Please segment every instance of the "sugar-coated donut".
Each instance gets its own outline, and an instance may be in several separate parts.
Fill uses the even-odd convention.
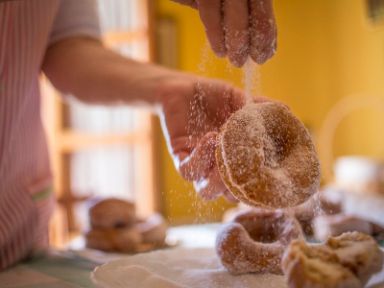
[[[253,206],[276,208],[296,206],[305,201],[318,189],[320,177],[320,166],[310,134],[304,126],[290,111],[285,105],[274,102],[248,104],[233,114],[223,126],[218,139],[218,146],[216,152],[216,158],[220,174],[229,191],[239,200]]]
[[[109,198],[101,201],[96,204],[89,210],[90,224],[92,228],[117,228],[128,227],[135,223],[136,219],[135,214],[135,205],[131,202],[113,198]]]
[[[254,209],[250,211],[239,214],[232,222],[225,225],[217,235],[216,244],[216,252],[223,266],[232,274],[259,273],[270,273],[281,274],[281,270],[280,263],[284,250],[291,240],[303,237],[300,225],[294,217],[289,216],[281,211],[259,210]]]
[[[367,283],[371,276],[381,270],[383,263],[383,254],[373,238],[360,232],[349,232],[336,237],[331,237],[323,244],[308,244],[301,240],[292,241],[282,258],[282,268],[287,279],[288,286],[293,288],[296,287],[337,288],[341,287],[352,288],[362,288]]]
[[[107,251],[111,251],[127,253],[143,252],[166,246],[165,240],[166,236],[167,226],[163,217],[158,214],[154,214],[144,219],[140,219],[136,217],[134,204],[128,201],[110,198],[102,201],[93,206],[89,212],[91,228],[89,232],[85,235],[87,247]]]

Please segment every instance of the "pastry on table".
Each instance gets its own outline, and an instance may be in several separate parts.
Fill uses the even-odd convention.
[[[383,265],[383,253],[375,241],[371,236],[357,232],[349,232],[336,237],[332,237],[322,244],[309,244],[302,240],[296,240],[291,242],[282,259],[282,268],[290,288],[347,288],[362,288],[367,283],[371,276],[380,271]]]
[[[281,258],[287,245],[294,239],[303,239],[303,234],[300,225],[294,217],[278,210],[253,209],[249,211],[238,214],[233,220],[222,227],[217,236],[216,243],[216,252],[223,266],[232,274],[259,273],[266,273],[281,274]]]
[[[135,205],[131,202],[123,200],[110,198],[101,201],[92,207],[89,211],[89,216],[91,229],[85,234],[86,246],[90,248],[111,252],[115,252],[132,253],[148,251],[157,248],[166,247],[165,241],[167,229],[167,225],[164,219],[161,215],[156,213],[147,218],[143,219],[136,216],[135,209]]]

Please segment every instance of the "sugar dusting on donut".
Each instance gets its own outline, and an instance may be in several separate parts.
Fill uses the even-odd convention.
[[[221,133],[217,154],[218,166],[224,182],[235,197],[244,202],[256,206],[262,206],[278,208],[295,206],[305,201],[316,191],[319,184],[320,169],[314,146],[308,132],[300,121],[282,104],[270,102],[248,104],[242,109],[233,114],[224,126]]]
[[[294,239],[302,238],[303,234],[299,224],[295,218],[281,211],[263,210],[258,210],[254,209],[240,214],[230,223],[222,227],[221,231],[218,233],[216,241],[216,251],[219,258],[224,267],[232,274],[257,273],[265,273],[282,274],[280,262],[285,248]]]
[[[283,250],[282,246],[276,243],[268,243],[256,242],[250,238],[249,234],[243,232],[243,229],[239,223],[231,223],[226,225],[218,235],[216,244],[217,252],[222,263],[227,270],[232,274],[259,273],[268,273],[281,274],[280,261]]]

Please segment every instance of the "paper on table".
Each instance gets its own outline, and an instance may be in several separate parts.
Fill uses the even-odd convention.
[[[213,248],[178,248],[141,254],[110,262],[96,268],[91,277],[93,281],[98,287],[119,288],[150,288],[154,287],[169,288],[183,288],[187,287],[192,288],[208,287],[213,288],[253,288],[257,282],[257,288],[283,288],[287,287],[283,276],[279,275],[265,274],[251,274],[236,276],[229,274],[221,265],[217,257]],[[384,267],[381,272],[375,275],[368,284],[367,287],[374,288],[384,288]]]
[[[281,288],[286,287],[284,277],[280,275],[264,274],[251,274],[236,276],[230,274],[221,266],[213,248],[179,248],[168,250],[152,252],[138,255],[110,262],[96,268],[91,277],[95,284],[99,287],[119,288],[154,287],[159,287],[157,283],[161,283],[161,288],[175,288],[183,287],[198,288],[202,287],[219,288],[246,288],[255,287],[256,282],[258,288]],[[149,283],[156,283],[156,286],[144,286]]]

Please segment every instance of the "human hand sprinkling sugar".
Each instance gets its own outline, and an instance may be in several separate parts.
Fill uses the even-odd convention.
[[[216,165],[215,152],[218,144],[217,140],[219,132],[222,126],[231,115],[245,105],[245,97],[243,91],[221,81],[184,74],[178,74],[164,82],[160,90],[161,114],[162,126],[168,146],[176,167],[184,179],[194,182],[195,189],[204,199],[213,199],[223,194],[229,200],[235,200],[222,181]],[[268,98],[258,97],[253,100],[259,102],[271,101]]]
[[[228,57],[233,65],[241,67],[250,56],[257,64],[262,64],[274,55],[276,48],[277,31],[273,8],[272,0],[174,0],[174,1],[194,8],[198,10],[206,31],[207,36],[213,51],[220,57]]]
[[[160,100],[162,110],[161,117],[164,134],[167,139],[167,143],[177,169],[186,180],[194,182],[195,189],[204,199],[211,199],[223,194],[231,197],[220,177],[215,162],[216,139],[220,128],[230,115],[244,105],[244,95],[242,91],[233,87],[225,82],[183,74],[183,77],[176,77],[172,80],[166,81],[161,89]]]

